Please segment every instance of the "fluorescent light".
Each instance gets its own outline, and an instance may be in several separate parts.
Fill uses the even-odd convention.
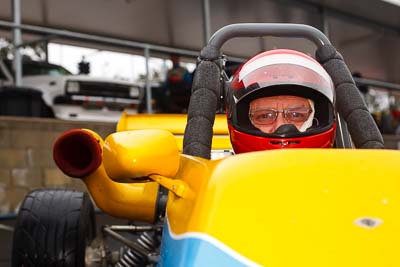
[[[382,0],[382,1],[395,5],[400,6],[400,0]]]

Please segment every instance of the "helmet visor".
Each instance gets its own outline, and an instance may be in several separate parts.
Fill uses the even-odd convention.
[[[268,65],[259,67],[250,72],[247,65],[239,71],[239,75],[235,76],[231,83],[231,87],[234,92],[234,97],[236,102],[257,89],[266,88],[275,85],[297,85],[312,88],[326,97],[332,104],[334,101],[334,95],[332,81],[325,71],[315,72],[320,68],[312,69],[304,66],[292,64],[278,64],[276,65]],[[321,73],[327,74],[322,76]]]

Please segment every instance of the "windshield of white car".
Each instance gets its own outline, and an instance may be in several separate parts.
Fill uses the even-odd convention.
[[[52,64],[46,62],[32,61],[28,60],[30,61],[23,61],[22,72],[23,70],[23,76],[47,75],[72,75],[72,73],[63,67],[58,65]],[[3,60],[3,61],[12,75],[14,75],[14,72],[12,67],[12,61],[10,60]]]
[[[23,74],[24,76],[33,75],[70,75],[73,74],[64,68],[58,65],[51,64],[43,62],[25,62],[23,65]]]

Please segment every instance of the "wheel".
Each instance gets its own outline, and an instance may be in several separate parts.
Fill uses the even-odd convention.
[[[18,267],[23,266],[52,266],[81,267],[85,266],[85,252],[86,248],[94,238],[96,233],[94,207],[87,193],[77,191],[58,189],[46,189],[31,191],[25,198],[18,213],[16,223],[14,230],[12,254],[12,266]]]

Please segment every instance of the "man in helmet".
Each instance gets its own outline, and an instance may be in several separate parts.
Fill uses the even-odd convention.
[[[298,51],[279,49],[260,53],[248,61],[233,75],[227,94],[227,111],[228,123],[232,145],[236,153],[282,148],[327,148],[333,146],[336,126],[336,113],[334,107],[335,92],[333,84],[329,75],[316,60]]]

